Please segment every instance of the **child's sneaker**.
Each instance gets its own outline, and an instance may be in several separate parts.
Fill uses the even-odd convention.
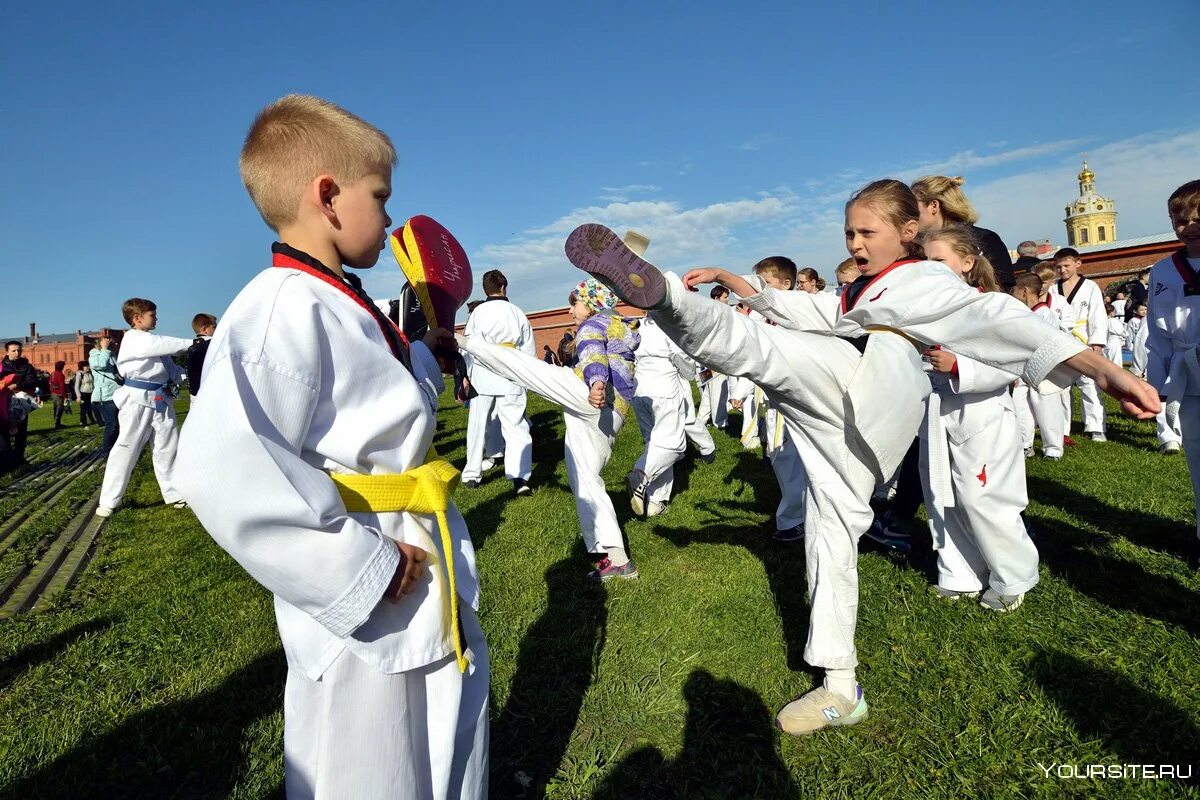
[[[1093,432],[1089,434],[1092,441],[1095,442],[1107,442],[1106,435],[1102,432]]]
[[[647,486],[642,473],[635,471],[630,473],[627,477],[630,495],[630,507],[634,514],[638,516],[645,516],[647,504]]]
[[[1024,595],[1023,594],[1011,595],[1002,595],[998,593],[993,589],[989,588],[984,593],[980,601],[981,606],[990,610],[1003,613],[1015,610],[1022,604]]]
[[[868,718],[868,708],[860,685],[856,685],[855,698],[850,699],[820,686],[786,705],[777,715],[776,722],[780,730],[791,735],[808,735],[826,727],[849,726]]]
[[[183,510],[189,508],[188,503],[184,500],[179,500],[171,504],[174,509]]]
[[[772,537],[775,541],[783,543],[796,543],[804,541],[805,531],[804,524],[802,523],[788,529],[777,529]]]
[[[532,489],[524,479],[517,478],[513,480],[514,489],[516,496],[527,496],[532,493]]]
[[[632,579],[638,578],[638,572],[632,560],[621,566],[614,566],[608,557],[597,562],[595,570],[588,574],[588,578],[605,582],[613,578]]]
[[[874,520],[866,533],[867,537],[888,548],[903,553],[911,553],[911,524],[896,517],[890,510],[886,510]]]
[[[714,450],[708,453],[701,453],[697,456],[703,463],[707,464],[711,464],[715,462],[716,458],[716,451]]]
[[[1035,453],[1035,450],[1033,446],[1028,447],[1024,448],[1024,457],[1029,458],[1033,457]]]
[[[637,255],[609,228],[598,224],[586,224],[578,227],[568,236],[565,245],[565,253],[572,264],[611,288],[622,300],[640,309],[653,309],[663,304],[667,295],[666,279],[657,268]]]
[[[646,505],[646,515],[645,513],[646,518],[659,516],[665,513],[667,509],[667,503],[654,500],[649,500]]]
[[[114,513],[114,509],[110,507],[99,504],[95,511],[95,516],[102,518],[109,518]]]
[[[933,586],[933,593],[940,598],[952,601],[962,598],[974,599],[980,597],[980,591],[960,591],[949,589],[939,586]]]
[[[1181,449],[1180,443],[1173,441],[1169,441],[1162,444],[1159,448],[1158,452],[1163,455],[1178,454]]]

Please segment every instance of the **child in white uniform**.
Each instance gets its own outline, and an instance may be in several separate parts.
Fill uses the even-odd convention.
[[[459,338],[460,348],[489,371],[563,406],[565,430],[564,447],[568,480],[575,499],[582,537],[589,552],[597,558],[589,577],[604,581],[614,578],[638,578],[638,572],[626,549],[624,538],[602,475],[618,433],[631,412],[634,387],[634,355],[640,336],[622,317],[613,313],[618,299],[608,288],[593,279],[581,283],[569,296],[571,314],[580,325],[573,340],[575,368],[555,366],[523,352],[465,336]]]
[[[1100,354],[1104,351],[1108,338],[1108,325],[1102,293],[1098,285],[1080,274],[1082,263],[1078,251],[1068,247],[1057,251],[1054,261],[1061,277],[1049,290],[1065,301],[1062,312],[1071,334]],[[1079,387],[1082,405],[1084,433],[1096,441],[1105,441],[1105,411],[1097,388],[1089,377],[1081,375],[1075,385]],[[1069,431],[1072,412],[1069,390],[1065,398],[1067,405],[1067,428]]]
[[[815,333],[826,326],[808,293],[767,291],[755,294],[744,280],[721,269],[693,270],[683,280],[665,275],[630,252],[611,231],[598,225],[582,225],[567,238],[566,251],[574,265],[613,284],[628,303],[652,310],[669,336],[690,356],[730,375],[748,376],[769,392],[808,447],[801,452],[809,479],[805,546],[811,605],[805,660],[825,670],[825,683],[779,712],[780,728],[795,735],[860,721],[868,715],[864,695],[855,678],[856,654],[854,642],[858,600],[857,541],[874,518],[869,502],[875,486],[894,471],[916,435],[929,385],[911,338],[924,346],[940,344],[991,366],[1024,376],[1031,386],[1068,381],[1081,369],[1099,379],[1106,390],[1122,396],[1122,408],[1145,418],[1158,410],[1152,390],[1063,333],[1055,334],[1012,299],[997,293],[980,295],[941,265],[910,258],[920,210],[909,187],[890,179],[865,186],[847,205],[847,246],[865,274],[842,293],[843,313],[832,335]],[[776,327],[755,323],[689,292],[687,287],[714,281],[751,295],[744,301],[778,323]]]
[[[730,383],[725,376],[702,365],[700,365],[700,381],[702,390],[701,409],[696,413],[706,424],[709,422],[720,430],[725,430],[728,425],[729,395]],[[716,286],[710,292],[710,297],[720,303],[727,304],[730,294],[724,287]],[[704,408],[708,410],[707,418],[703,412]]]
[[[1200,181],[1192,181],[1177,188],[1168,199],[1168,210],[1173,228],[1184,247],[1152,266],[1150,277],[1148,315],[1146,319],[1148,354],[1147,378],[1165,399],[1166,428],[1179,427],[1197,504],[1200,508],[1200,276]],[[1196,532],[1200,538],[1200,522]]]
[[[1038,554],[1020,516],[1027,504],[1025,464],[1015,411],[1009,388],[1017,376],[939,348],[928,351],[934,392],[929,397],[925,424],[921,433],[921,468],[925,500],[938,557],[938,594],[943,598],[976,597],[986,588],[980,603],[991,611],[1006,612],[1020,607],[1026,592],[1038,582]],[[922,242],[927,258],[944,264],[982,292],[1001,291],[989,262],[980,252],[974,234],[964,226],[950,225],[925,232]]]
[[[140,298],[131,298],[124,303],[122,312],[131,329],[123,336],[117,360],[117,369],[125,381],[114,393],[113,401],[118,413],[119,435],[107,459],[96,515],[108,518],[120,504],[142,449],[148,439],[152,441],[152,456],[155,475],[165,503],[184,509],[186,504],[174,485],[172,477],[179,439],[173,402],[173,387],[181,382],[183,372],[170,357],[186,352],[193,343],[188,339],[151,334],[158,320],[154,302]]]
[[[675,462],[683,457],[687,444],[685,429],[691,398],[684,395],[685,386],[690,390],[690,384],[681,383],[681,376],[694,368],[693,363],[675,347],[649,316],[639,325],[640,342],[636,351],[636,383],[632,405],[645,445],[628,478],[631,510],[638,516],[654,517],[664,512],[672,494]]]
[[[479,587],[471,538],[450,497],[459,477],[452,466],[431,454],[439,377],[424,344],[407,346],[397,327],[382,314],[343,265],[359,269],[374,266],[390,225],[385,209],[396,154],[385,134],[331,103],[293,94],[267,107],[254,122],[241,153],[241,174],[255,205],[283,242],[273,246],[272,266],[256,275],[226,310],[205,358],[204,401],[190,414],[182,433],[176,478],[202,525],[272,595],[288,669],[284,698],[284,787],[287,798],[474,800],[487,796],[489,652],[476,619]]]
[[[1107,314],[1107,339],[1104,353],[1107,358],[1118,366],[1124,366],[1123,352],[1127,335],[1126,326],[1121,316],[1117,314],[1115,305],[1111,303],[1106,303],[1105,307]]]
[[[1060,460],[1063,454],[1066,425],[1065,407],[1057,393],[1032,392],[1022,379],[1014,390],[1014,400],[1019,418],[1023,419],[1023,444],[1027,458],[1033,454],[1033,433],[1035,426],[1041,433],[1043,456],[1050,460]],[[1047,300],[1048,288],[1036,273],[1031,272],[1017,277],[1012,293],[1015,298],[1026,305],[1041,319],[1053,328],[1060,329],[1059,316],[1053,312]]]

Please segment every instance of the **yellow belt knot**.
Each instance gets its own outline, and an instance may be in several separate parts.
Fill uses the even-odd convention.
[[[373,475],[329,473],[348,512],[401,512],[434,515],[439,529],[443,560],[448,580],[447,603],[455,650],[456,661],[461,671],[465,673],[468,663],[465,654],[465,645],[460,623],[453,546],[447,514],[451,498],[460,480],[460,473],[453,465],[431,454],[431,459],[421,466],[400,474]]]

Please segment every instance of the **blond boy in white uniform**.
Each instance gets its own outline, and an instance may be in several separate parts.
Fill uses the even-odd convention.
[[[488,750],[488,651],[475,615],[480,597],[473,548],[463,519],[450,499],[458,473],[432,453],[438,379],[421,342],[410,346],[343,267],[373,267],[391,224],[385,209],[396,154],[385,134],[331,103],[293,94],[267,107],[254,121],[241,154],[241,174],[255,204],[282,241],[273,246],[272,266],[256,275],[227,309],[206,357],[204,399],[184,426],[177,467],[177,485],[210,535],[274,596],[275,613],[289,670],[284,695],[284,786],[287,798],[438,799],[486,797]]]
[[[117,360],[117,368],[125,382],[114,392],[113,401],[118,413],[119,435],[107,459],[96,515],[108,518],[121,503],[142,448],[149,439],[152,443],[152,458],[155,475],[165,503],[183,508],[187,506],[173,484],[173,473],[179,439],[173,401],[173,387],[181,382],[182,372],[171,356],[186,352],[192,340],[157,335],[150,332],[157,326],[157,313],[155,303],[141,298],[131,298],[124,303],[122,312],[131,329],[123,336]]]
[[[524,388],[476,363],[467,355],[469,382],[478,395],[470,401],[468,420],[466,461],[462,474],[463,484],[469,487],[478,487],[488,455],[488,429],[493,416],[498,417],[504,442],[504,465],[506,476],[512,482],[517,496],[530,494],[528,483],[532,466],[532,442],[529,423],[526,417],[526,392]],[[466,336],[500,345],[513,347],[536,358],[536,346],[531,326],[525,314],[507,298],[508,279],[499,271],[493,270],[484,274],[482,282],[487,299],[476,307],[468,319],[464,332]]]

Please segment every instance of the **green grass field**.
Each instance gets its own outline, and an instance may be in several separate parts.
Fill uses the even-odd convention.
[[[859,672],[872,709],[868,722],[799,740],[773,731],[773,712],[816,682],[801,658],[808,613],[803,548],[770,541],[777,487],[762,463],[722,433],[714,465],[687,458],[678,469],[678,494],[665,517],[624,525],[642,579],[600,586],[590,583],[562,460],[562,420],[553,407],[531,396],[536,492],[516,501],[498,469],[476,490],[457,493],[477,548],[484,590],[481,620],[490,642],[492,671],[492,798],[767,798],[1180,797],[1199,792],[1194,781],[1048,778],[1038,765],[1178,764],[1200,776],[1200,582],[1191,491],[1183,458],[1157,456],[1152,426],[1111,415],[1109,444],[1082,442],[1060,463],[1029,460],[1029,521],[1042,555],[1041,583],[1014,614],[994,615],[971,603],[940,602],[929,590],[932,559],[927,545],[909,559],[865,550],[860,562]],[[281,700],[285,670],[268,595],[210,540],[190,513],[163,507],[146,454],[135,475],[126,504],[101,531],[92,563],[77,584],[50,607],[0,622],[0,795],[7,797],[269,797],[282,795]],[[51,509],[0,557],[0,582],[36,557],[38,542],[99,485],[99,469],[80,477],[61,509]],[[622,479],[641,446],[635,424],[623,431],[606,477],[620,512],[627,516]],[[437,448],[461,466],[467,416],[456,406],[445,409]],[[30,453],[100,435],[73,428],[32,434]],[[13,515],[34,491],[17,488],[0,497],[0,516]],[[35,414],[34,428],[45,428],[48,410]]]

